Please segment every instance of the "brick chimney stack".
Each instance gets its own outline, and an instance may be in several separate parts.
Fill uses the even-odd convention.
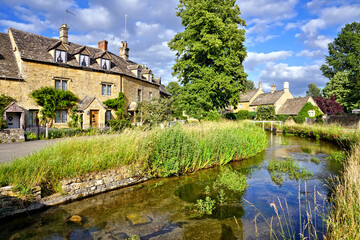
[[[271,93],[274,93],[276,90],[276,85],[274,83],[271,87]]]
[[[108,45],[108,41],[104,40],[100,41],[98,43],[98,49],[100,49],[104,51],[107,51]]]
[[[119,56],[124,59],[127,60],[129,59],[129,50],[126,40],[125,42],[121,41],[120,51]]]
[[[66,44],[68,44],[68,31],[69,29],[66,24],[62,24],[61,28],[59,28],[60,33],[60,37],[59,37],[62,42]]]

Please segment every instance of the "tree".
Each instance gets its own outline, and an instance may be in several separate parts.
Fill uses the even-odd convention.
[[[275,108],[274,106],[259,106],[256,113],[256,120],[274,120],[276,119]]]
[[[1,94],[0,97],[0,130],[7,127],[7,124],[3,117],[4,115],[5,108],[13,101],[15,100],[5,94]]]
[[[144,123],[148,123],[151,125],[155,125],[165,121],[171,121],[172,119],[172,99],[166,98],[162,98],[158,99],[153,99],[152,101],[148,102],[139,102],[137,106],[137,110],[138,110],[142,120]]]
[[[184,108],[184,107],[181,100],[182,98],[182,94],[181,96],[182,87],[177,83],[179,82],[170,82],[166,87],[166,88],[172,95],[172,108],[173,116],[176,118],[184,118],[183,114]]]
[[[319,89],[315,83],[311,83],[308,85],[308,89],[310,90],[306,91],[306,96],[316,97],[320,97],[321,96],[321,92],[320,87]]]
[[[246,80],[245,85],[246,89],[250,91],[251,90],[252,90],[256,89],[253,81],[249,80]]]
[[[317,104],[321,110],[324,114],[329,115],[343,114],[344,112],[343,107],[337,102],[336,101],[336,96],[334,95],[329,98],[318,97],[314,97],[314,99]]]
[[[186,28],[183,32],[177,33],[173,39],[168,43],[171,50],[176,51],[176,62],[173,68],[173,75],[178,77],[179,81],[183,85],[181,93],[184,102],[183,106],[186,107],[186,114],[192,116],[194,114],[201,118],[202,114],[212,110],[223,108],[230,105],[236,106],[240,98],[239,92],[245,89],[244,85],[246,80],[247,75],[244,71],[242,64],[246,56],[246,49],[243,43],[245,39],[245,21],[240,18],[240,9],[236,4],[236,0],[180,0],[177,10],[177,14],[182,20],[182,25]]]
[[[357,107],[360,102],[360,23],[354,22],[345,26],[334,40],[333,42],[328,44],[329,56],[326,56],[326,64],[322,65],[321,69],[324,76],[330,79],[325,88],[326,98],[333,94],[336,87],[341,88],[341,91],[349,91],[344,95],[336,93],[338,102],[342,104],[348,112]]]
[[[42,116],[41,120],[45,123],[50,123],[50,127],[52,126],[53,120],[56,117],[56,110],[67,109],[75,105],[77,98],[70,90],[65,91],[59,90],[52,87],[44,87],[37,90],[32,91],[30,95],[34,98],[36,103],[42,107],[40,112]]]

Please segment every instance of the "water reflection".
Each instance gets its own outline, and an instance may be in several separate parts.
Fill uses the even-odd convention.
[[[286,216],[290,216],[293,231],[296,237],[300,231],[300,215],[303,220],[306,216],[305,197],[313,207],[313,200],[316,195],[318,206],[322,206],[320,194],[326,197],[329,191],[325,184],[330,174],[338,174],[339,164],[326,160],[326,156],[337,149],[332,145],[322,142],[316,142],[295,137],[287,137],[280,135],[269,135],[269,148],[253,158],[229,164],[232,170],[246,174],[249,186],[244,193],[236,193],[225,190],[228,204],[223,206],[216,205],[213,215],[194,218],[188,216],[186,209],[197,200],[205,197],[204,190],[207,185],[211,188],[221,172],[221,166],[180,177],[175,177],[164,179],[155,179],[137,186],[130,187],[110,192],[79,201],[51,208],[44,212],[0,223],[0,239],[126,239],[136,234],[143,239],[269,239],[270,230],[266,222],[273,218],[274,232],[279,228],[273,203],[280,209],[280,202],[285,210]],[[314,175],[307,183],[299,182],[285,178],[281,187],[272,182],[267,167],[270,159],[291,156],[303,167],[308,166]],[[137,214],[144,215],[150,219],[149,223],[134,225],[128,219],[129,214]],[[69,222],[68,218],[76,214],[81,215],[84,220],[80,223]],[[324,225],[318,215],[316,227],[320,232],[324,232]],[[320,163],[316,164],[310,161],[312,156],[320,159]],[[214,190],[210,198],[217,199],[218,192]],[[299,194],[302,202],[299,209]],[[257,215],[255,228],[254,219]]]

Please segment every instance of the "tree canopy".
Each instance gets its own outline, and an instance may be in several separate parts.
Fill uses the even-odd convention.
[[[56,115],[56,110],[67,109],[75,105],[77,98],[70,90],[65,91],[59,90],[52,87],[44,87],[37,90],[31,91],[31,97],[33,97],[38,105],[43,106],[40,112],[42,116],[42,119],[44,123],[50,122],[50,126],[51,126]]]
[[[247,90],[252,90],[256,89],[255,86],[254,82],[251,80],[246,80],[245,85],[245,86]]]
[[[341,30],[337,37],[328,46],[329,54],[326,58],[326,63],[321,68],[324,76],[330,79],[324,90],[325,97],[329,97],[335,93],[339,103],[343,105],[348,112],[359,106],[360,100],[360,23],[354,22],[350,24],[346,24]],[[341,94],[337,93],[339,88],[342,93]]]
[[[318,86],[314,83],[310,83],[308,86],[308,91],[306,91],[306,96],[316,97],[320,97],[322,96],[321,91],[321,89],[317,87]]]
[[[182,97],[185,102],[186,111],[187,115],[198,114],[216,109],[223,108],[230,104],[236,106],[240,97],[240,91],[245,89],[244,85],[247,77],[242,64],[246,56],[246,49],[243,43],[245,40],[245,21],[240,18],[240,10],[235,0],[180,0],[177,10],[177,14],[182,20],[182,25],[186,28],[183,32],[177,33],[173,39],[168,43],[171,50],[176,51],[176,62],[173,68],[173,75],[178,77],[179,81],[183,86],[181,93]]]

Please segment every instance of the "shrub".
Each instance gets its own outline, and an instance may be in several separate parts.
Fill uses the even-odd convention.
[[[130,121],[126,120],[110,119],[109,121],[108,119],[107,126],[111,127],[111,130],[116,131],[120,131],[126,128],[130,128],[131,126],[131,125]]]
[[[250,112],[247,110],[239,110],[237,113],[237,120],[244,120],[249,118],[250,116]],[[255,111],[254,113],[256,114]]]
[[[288,115],[282,114],[278,114],[280,115],[276,115],[276,120],[279,121],[285,122],[285,121],[289,119],[290,116]]]
[[[204,120],[209,121],[219,121],[221,118],[221,114],[216,110],[211,110],[213,111],[209,111],[208,114],[207,112],[205,117]]]
[[[229,120],[236,120],[237,118],[237,117],[236,113],[225,113],[224,117]]]
[[[273,106],[259,106],[256,113],[256,120],[274,120],[276,118],[275,111],[275,107]]]
[[[249,119],[255,119],[256,115],[256,112],[249,112]]]

